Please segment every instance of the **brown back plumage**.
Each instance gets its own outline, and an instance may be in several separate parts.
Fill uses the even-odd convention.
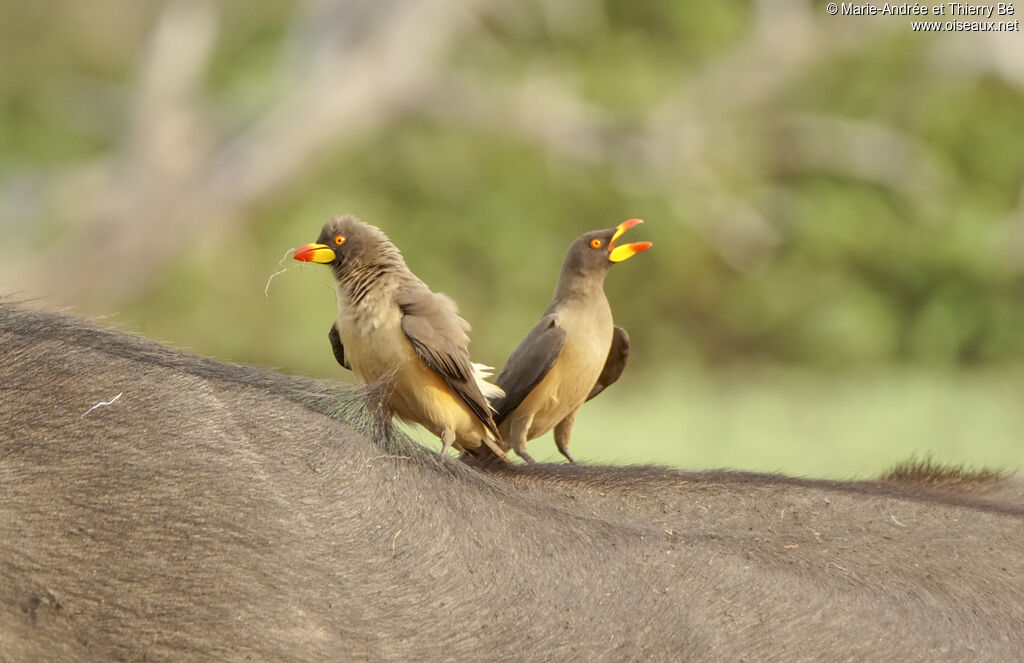
[[[410,287],[399,291],[395,299],[402,312],[402,330],[410,341],[419,357],[432,369],[440,375],[445,382],[497,439],[501,437],[492,416],[491,409],[476,381],[475,374],[468,350],[469,339],[466,333],[470,328],[469,324],[457,314],[457,309],[453,301],[445,295],[431,292],[421,281],[419,287]]]

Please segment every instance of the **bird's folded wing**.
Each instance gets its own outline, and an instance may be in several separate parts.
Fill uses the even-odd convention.
[[[402,312],[401,327],[419,357],[433,370],[437,373],[452,390],[488,428],[495,436],[499,437],[489,406],[478,385],[468,350],[469,339],[466,333],[469,326],[457,313],[454,303],[444,295],[418,288],[400,291],[396,300]]]
[[[344,346],[341,340],[336,324],[331,326],[328,337],[331,344],[333,353],[338,363],[344,368],[351,370],[351,367],[345,357]]]
[[[566,336],[565,330],[558,326],[554,315],[549,315],[542,318],[531,330],[510,356],[496,382],[505,392],[505,396],[496,400],[493,404],[495,411],[495,421],[500,424],[526,397],[548,373],[557,359],[564,345]]]
[[[627,333],[623,328],[615,326],[612,342],[606,362],[596,383],[587,397],[588,401],[596,396],[613,383],[620,377],[626,365],[630,349],[630,341]]]

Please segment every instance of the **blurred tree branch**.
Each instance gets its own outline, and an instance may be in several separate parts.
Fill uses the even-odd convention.
[[[10,272],[34,271],[26,282],[45,282],[72,302],[88,292],[91,299],[114,301],[143,292],[156,269],[203,229],[216,228],[223,235],[261,202],[278,197],[351,141],[382,132],[412,113],[532,142],[562,159],[617,165],[625,179],[653,181],[674,192],[680,215],[736,270],[750,270],[771,259],[789,231],[771,209],[785,194],[772,180],[798,173],[823,172],[885,188],[905,200],[925,219],[940,219],[948,186],[946,167],[915,135],[876,121],[852,120],[822,113],[792,113],[785,102],[793,86],[827,61],[861,48],[878,35],[905,27],[894,22],[834,20],[808,0],[757,0],[747,36],[682,80],[641,117],[625,118],[585,98],[568,79],[549,73],[530,73],[518,81],[484,76],[453,68],[450,56],[475,29],[485,11],[495,20],[520,9],[479,0],[382,0],[307,0],[298,12],[284,41],[279,67],[288,87],[252,121],[224,130],[213,121],[203,91],[219,32],[216,4],[203,0],[178,0],[162,8],[139,67],[125,130],[114,153],[51,179],[30,194],[39,201],[56,201],[55,209],[44,210],[75,230],[62,257],[45,265],[8,265]],[[977,70],[993,70],[1021,85],[1021,42],[1001,39],[961,60]],[[973,42],[950,38],[935,47],[934,60],[942,64]],[[573,13],[589,5],[582,0],[560,14],[543,9],[548,23],[570,25]],[[601,11],[593,10],[590,22],[602,25]],[[19,197],[19,216],[30,216]]]
[[[256,120],[233,136],[215,130],[200,106],[200,92],[217,32],[217,14],[212,3],[196,0],[168,3],[160,13],[140,69],[129,124],[117,153],[51,180],[42,197],[59,201],[51,213],[78,230],[73,248],[62,259],[45,265],[20,265],[19,270],[35,270],[39,279],[74,301],[87,292],[93,300],[115,300],[141,291],[156,270],[202,227],[225,227],[238,221],[250,206],[289,187],[343,143],[387,126],[404,112],[406,101],[436,77],[450,49],[471,25],[482,1],[448,0],[426,3],[415,0],[347,3],[313,3],[309,9],[316,17],[314,30],[305,13],[296,22],[304,37],[302,48],[289,51],[294,84]],[[353,24],[364,30],[353,35]]]
[[[940,208],[945,179],[942,167],[921,141],[893,128],[821,116],[780,114],[774,107],[791,83],[822,62],[859,47],[881,26],[838,24],[801,0],[764,0],[758,3],[750,38],[693,75],[639,121],[625,122],[573,92],[572,83],[544,74],[531,75],[515,85],[463,74],[442,80],[423,101],[427,112],[447,121],[499,133],[513,133],[562,157],[589,163],[614,163],[627,172],[683,190],[688,219],[727,264],[743,271],[761,264],[782,242],[783,231],[757,203],[751,192],[737,191],[724,173],[744,170],[760,150],[730,133],[738,119],[750,121],[768,156],[759,165],[769,177],[797,172],[823,171],[890,189],[934,218]]]

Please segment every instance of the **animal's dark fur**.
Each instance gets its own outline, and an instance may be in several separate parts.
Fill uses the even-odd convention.
[[[476,469],[421,449],[379,424],[361,395],[319,383],[188,356],[135,337],[102,330],[70,318],[0,304],[0,661],[176,660],[667,660],[1015,660],[1024,649],[1024,504],[1021,483],[1011,478],[965,494],[891,481],[842,483],[734,473],[682,473],[656,468],[558,467]],[[117,402],[82,414],[120,392]]]
[[[989,469],[970,469],[958,466],[945,465],[934,461],[930,456],[919,459],[914,458],[896,465],[883,476],[884,480],[908,483],[921,483],[933,485],[955,485],[959,486],[976,485],[983,485],[998,482],[1006,477],[1008,473]]]

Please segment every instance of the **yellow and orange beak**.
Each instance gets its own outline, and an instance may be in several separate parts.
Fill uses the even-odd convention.
[[[636,254],[646,250],[654,244],[648,241],[635,242],[615,247],[615,243],[622,234],[643,221],[639,219],[631,219],[619,224],[609,243],[609,261],[616,263],[624,261]]]
[[[336,255],[332,249],[325,245],[321,244],[312,243],[301,246],[297,249],[294,256],[295,260],[320,263],[331,263],[336,259]]]

